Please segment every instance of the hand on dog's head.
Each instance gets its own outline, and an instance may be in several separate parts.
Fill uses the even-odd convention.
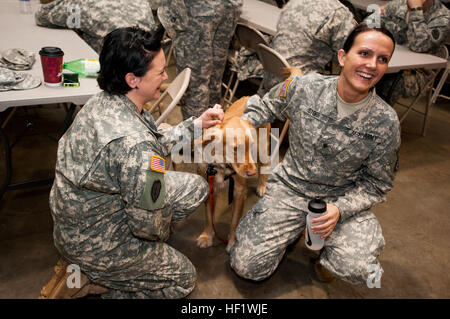
[[[256,131],[254,127],[246,120],[240,119],[245,109],[248,97],[244,97],[235,102],[226,110],[222,123],[216,125],[204,130],[202,138],[195,143],[201,143],[209,155],[213,156],[215,161],[218,162],[231,165],[238,175],[246,178],[255,175],[257,170],[256,161],[253,160],[250,147],[255,142],[256,136],[253,136]]]

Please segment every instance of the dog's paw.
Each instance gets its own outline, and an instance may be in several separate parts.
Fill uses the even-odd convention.
[[[201,248],[207,248],[212,246],[213,240],[212,236],[206,234],[202,234],[197,238],[196,243],[197,241],[197,246]]]
[[[266,188],[266,185],[265,184],[261,184],[257,186],[256,192],[257,196],[262,197],[264,196]]]
[[[235,239],[230,239],[228,242],[228,243],[226,247],[226,251],[228,254],[235,243]]]

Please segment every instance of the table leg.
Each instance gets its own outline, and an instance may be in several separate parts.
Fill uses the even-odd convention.
[[[72,122],[73,115],[76,109],[77,105],[76,105],[72,103],[71,104],[68,110],[67,111],[66,118],[65,116],[64,124],[61,136],[63,135],[70,126]]]
[[[11,184],[12,163],[11,158],[11,146],[7,137],[7,136],[0,125],[0,145],[1,151],[4,156],[4,168],[2,162],[0,165],[0,169],[6,173],[0,175],[0,200],[3,196],[7,190],[15,190],[33,187],[37,187],[52,184],[54,177],[47,178],[34,180],[23,182],[15,183]],[[64,121],[64,125],[62,135],[69,128],[72,122],[72,118],[76,108],[76,104],[71,104],[68,110]]]
[[[0,129],[0,144],[1,150],[0,148],[1,155],[2,153],[5,158],[1,161],[4,161],[4,163],[0,163],[1,167],[2,174],[0,176],[4,176],[0,182],[0,200],[6,191],[10,183],[11,177],[11,155],[9,142],[6,135],[3,130],[1,126]]]
[[[5,176],[4,181],[1,181],[0,192],[0,200],[4,194],[8,190],[13,190],[40,186],[47,185],[53,182],[54,177],[42,179],[34,180],[12,184],[10,183],[11,181],[12,164],[11,157],[11,148],[7,137],[2,128],[0,126],[0,141],[2,145],[2,151],[5,157],[4,162],[5,167],[1,169],[5,171]]]

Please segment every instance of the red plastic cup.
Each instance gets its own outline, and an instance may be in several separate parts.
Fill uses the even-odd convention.
[[[60,48],[56,47],[44,47],[39,51],[43,72],[45,85],[52,87],[62,86],[63,57],[64,53]]]

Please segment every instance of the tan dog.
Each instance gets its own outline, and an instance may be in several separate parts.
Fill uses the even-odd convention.
[[[235,242],[235,230],[243,214],[244,201],[247,197],[247,178],[258,177],[258,184],[256,192],[258,196],[262,197],[265,192],[268,175],[260,173],[264,167],[266,174],[269,170],[270,163],[260,163],[260,155],[256,160],[251,157],[249,144],[260,145],[260,138],[266,139],[266,149],[262,150],[262,154],[268,154],[270,139],[270,124],[265,124],[267,134],[260,136],[257,128],[257,141],[248,131],[256,129],[248,122],[240,118],[245,110],[248,97],[243,97],[231,105],[226,111],[222,123],[206,130],[201,142],[204,146],[210,143],[214,139],[218,137],[223,146],[224,153],[223,160],[218,163],[214,163],[214,167],[218,173],[215,176],[215,192],[218,193],[224,190],[228,191],[228,182],[224,180],[226,176],[235,173],[233,177],[235,181],[234,186],[234,193],[232,205],[232,217],[226,250],[228,252]],[[197,246],[204,248],[211,247],[215,233],[213,225],[213,212],[211,209],[210,198],[208,197],[205,203],[205,226],[203,231],[197,239]],[[227,159],[226,154],[226,148],[231,146],[235,153],[239,148],[239,144],[244,144],[245,154],[245,161],[237,160],[236,154]],[[244,134],[240,139],[233,139],[227,142],[226,135],[226,129],[236,129]],[[302,75],[302,71],[298,68],[293,67],[284,69],[284,75],[289,76]],[[207,179],[207,170],[208,164],[198,164],[198,173]],[[285,130],[280,137],[280,141],[284,139]],[[259,148],[257,154],[261,154]]]
[[[235,241],[235,230],[243,213],[244,202],[247,197],[247,178],[258,177],[257,196],[263,196],[265,189],[268,175],[261,173],[261,169],[264,165],[259,162],[260,158],[254,159],[250,151],[250,145],[259,145],[259,138],[265,138],[267,148],[264,154],[267,154],[270,136],[270,123],[264,126],[267,132],[264,136],[260,136],[259,131],[252,126],[249,122],[240,118],[245,108],[248,97],[244,97],[234,103],[226,110],[222,123],[206,130],[201,142],[204,148],[213,141],[219,145],[223,145],[223,153],[222,160],[214,163],[214,168],[217,172],[215,176],[215,192],[218,193],[224,190],[228,191],[228,181],[225,181],[225,176],[233,174],[234,182],[234,194],[232,204],[232,219],[228,239],[227,252],[232,247]],[[210,200],[208,196],[205,212],[206,212],[205,226],[203,231],[197,239],[197,245],[202,248],[211,247],[215,233],[213,225],[213,212],[211,208]],[[206,171],[209,164],[203,163],[198,165],[198,173],[207,179]],[[231,129],[238,135],[230,141],[227,137],[227,129]],[[240,147],[245,151],[244,160],[238,158],[238,151]],[[227,146],[234,153],[227,157]],[[258,140],[255,140],[255,132]],[[266,166],[271,164],[267,162]],[[259,149],[257,153],[259,156]]]

